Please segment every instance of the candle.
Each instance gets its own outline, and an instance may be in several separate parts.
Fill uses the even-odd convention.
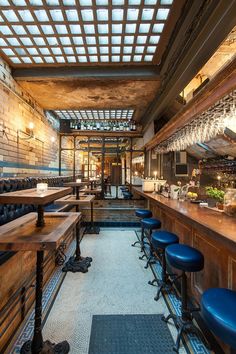
[[[80,179],[76,179],[76,183],[81,183],[83,181]]]
[[[48,184],[46,183],[38,183],[36,186],[38,194],[39,193],[43,193],[47,191],[48,189]]]
[[[156,181],[157,175],[157,171],[154,171],[154,178]]]

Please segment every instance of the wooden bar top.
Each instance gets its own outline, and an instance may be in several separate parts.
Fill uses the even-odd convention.
[[[69,231],[73,229],[81,217],[81,213],[75,212],[62,212],[58,213],[45,213],[46,222],[44,227],[36,227],[37,213],[30,213],[0,227],[0,251],[28,251],[51,250],[57,249],[60,244],[62,237],[66,235]]]
[[[3,204],[28,204],[41,205],[45,205],[53,201],[58,198],[59,198],[68,194],[72,191],[70,187],[64,188],[66,187],[49,187],[48,190],[42,193],[37,192],[36,188],[22,190],[0,194],[0,203]]]
[[[225,214],[202,207],[197,204],[192,203],[187,201],[181,202],[162,196],[162,195],[143,192],[141,187],[133,187],[133,191],[146,198],[157,203],[163,208],[173,212],[187,219],[197,227],[198,225],[205,228],[207,231],[212,232],[217,235],[234,244],[234,248],[236,245],[236,219]]]
[[[63,197],[54,201],[55,204],[59,204],[63,205],[67,204],[74,205],[81,205],[90,203],[95,199],[95,195],[82,195],[81,194],[80,199],[76,199],[76,196],[74,195],[70,195]]]

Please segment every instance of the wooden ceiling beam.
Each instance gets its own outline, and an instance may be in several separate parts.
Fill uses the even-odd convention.
[[[173,34],[163,58],[160,73],[161,88],[153,102],[144,115],[141,122],[146,130],[152,120],[159,119],[164,111],[169,105],[179,94],[213,54],[221,43],[236,24],[236,0],[215,0],[209,1],[201,0],[187,1]]]
[[[208,109],[222,98],[232,91],[236,89],[236,57],[231,62],[210,81],[192,100],[188,102],[186,106],[179,112],[146,144],[146,149],[148,150],[152,149],[163,141],[170,137],[174,133],[182,127],[191,121],[196,117]]]
[[[20,81],[32,81],[65,80],[92,79],[96,79],[123,80],[153,80],[151,81],[159,80],[159,70],[157,66],[147,65],[143,66],[133,66],[106,66],[100,67],[96,66],[84,67],[55,67],[47,68],[49,67],[31,68],[13,69],[12,73],[15,80]]]

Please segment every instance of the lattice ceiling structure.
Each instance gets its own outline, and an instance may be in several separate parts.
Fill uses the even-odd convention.
[[[164,32],[175,0],[26,0],[0,0],[0,50],[12,67],[61,65],[112,64],[153,64],[155,56],[158,52],[160,39]]]
[[[57,110],[53,111],[54,115],[59,118],[62,119],[66,119],[87,120],[130,120],[133,118],[134,110],[132,109],[114,109],[110,110]]]

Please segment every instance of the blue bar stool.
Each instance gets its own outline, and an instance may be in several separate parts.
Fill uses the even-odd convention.
[[[159,287],[156,295],[154,299],[156,301],[158,301],[160,294],[163,288],[164,289],[169,290],[172,284],[171,280],[170,279],[170,274],[167,273],[166,264],[165,249],[170,245],[179,243],[179,239],[177,235],[173,233],[166,231],[156,231],[152,233],[151,244],[153,245],[153,249],[160,255],[162,266],[162,274],[161,279],[160,281],[155,278],[151,281],[149,281],[149,284],[152,285],[157,281]]]
[[[137,209],[136,211],[135,209],[135,214],[138,218],[142,219],[147,218],[151,218],[152,216],[152,212],[150,210],[144,209]],[[135,247],[136,244],[140,244],[141,248],[141,251],[145,250],[144,249],[144,231],[142,226],[141,231],[141,240],[139,240],[133,243],[131,246]]]
[[[199,311],[201,308],[190,309],[188,308],[187,299],[187,279],[186,272],[196,272],[201,271],[204,267],[204,257],[202,253],[196,249],[187,245],[179,244],[174,244],[167,247],[165,251],[166,257],[167,262],[173,267],[182,271],[181,278],[181,317],[174,314],[170,314],[166,317],[163,316],[162,319],[167,323],[169,319],[173,319],[174,323],[178,330],[178,333],[176,343],[173,349],[177,353],[179,350],[180,342],[183,332],[192,332],[198,335],[207,348],[208,344],[205,339],[198,327],[195,326],[192,321],[193,319],[192,311]]]
[[[146,228],[148,230],[148,234],[147,236],[150,247],[150,254],[148,258],[147,262],[144,268],[147,269],[152,260],[156,260],[153,253],[153,247],[151,243],[152,231],[157,229],[161,228],[161,221],[155,218],[145,218],[141,220],[141,225],[144,233]],[[143,259],[145,257],[145,253],[143,256],[139,257],[139,259]]]
[[[231,346],[231,348],[236,349],[236,291],[228,289],[222,288],[212,288],[205,291],[202,296],[201,301],[201,313],[203,318],[211,331],[217,336],[224,342]]]

